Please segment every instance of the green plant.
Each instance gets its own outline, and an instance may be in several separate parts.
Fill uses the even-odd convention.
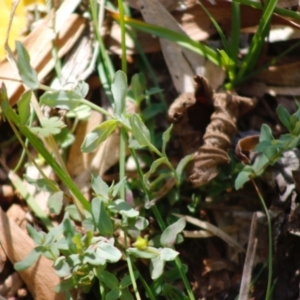
[[[241,171],[238,175],[235,181],[235,188],[238,189],[242,187],[246,182],[259,176],[262,175],[268,166],[273,165],[282,157],[283,152],[293,149],[300,145],[300,108],[294,114],[290,115],[286,109],[281,105],[276,109],[280,120],[289,133],[281,135],[278,139],[275,139],[272,134],[271,130],[269,126],[265,124],[262,125],[260,133],[259,142],[254,151],[259,153],[258,157],[257,157],[252,165],[246,165]]]
[[[289,113],[281,104],[277,109],[277,113],[281,122],[288,131],[288,134],[282,134],[277,140],[273,137],[271,129],[268,125],[264,124],[262,125],[260,133],[259,142],[254,149],[258,154],[253,164],[244,166],[235,179],[235,188],[240,189],[246,182],[251,181],[253,184],[256,190],[267,218],[268,224],[268,235],[269,237],[268,242],[269,246],[268,261],[268,285],[266,291],[266,299],[270,299],[272,292],[272,253],[273,249],[272,234],[272,229],[271,218],[269,212],[262,195],[255,182],[255,178],[259,177],[264,173],[268,166],[274,165],[278,160],[282,158],[284,152],[294,149],[300,145],[300,107],[295,113],[291,115]]]
[[[88,112],[87,107],[97,110],[109,118],[99,125],[87,135],[82,145],[82,151],[92,151],[112,133],[119,128],[124,131],[125,143],[128,139],[127,136],[131,135],[129,146],[135,159],[137,149],[145,148],[157,156],[147,173],[143,174],[138,166],[141,175],[140,179],[145,193],[145,200],[151,200],[149,188],[153,189],[166,179],[173,178],[176,185],[180,185],[183,170],[188,161],[185,157],[175,170],[166,154],[166,146],[170,138],[172,126],[163,133],[161,151],[154,146],[147,128],[138,114],[127,114],[125,108],[125,101],[128,91],[126,74],[118,70],[113,79],[111,89],[114,101],[112,114],[96,106],[84,99],[87,92],[87,85],[82,82],[75,90],[53,90],[46,86],[39,84],[35,71],[31,68],[28,55],[23,45],[17,42],[18,66],[23,82],[32,90],[39,88],[46,90],[40,99],[40,104],[35,101],[31,90],[24,93],[18,102],[18,114],[10,107],[4,85],[0,90],[0,100],[2,113],[8,121],[32,162],[41,172],[42,178],[37,180],[26,177],[28,182],[51,193],[49,200],[49,206],[52,213],[59,214],[63,207],[63,198],[68,196],[59,189],[57,184],[45,175],[23,142],[21,136],[18,131],[27,138],[29,142],[52,168],[57,175],[69,190],[76,206],[72,205],[65,208],[64,219],[58,227],[52,228],[47,219],[43,218],[50,229],[48,233],[39,232],[28,225],[28,232],[36,243],[36,247],[24,261],[15,264],[16,270],[24,270],[34,263],[41,254],[54,261],[54,268],[58,276],[63,279],[56,291],[68,291],[73,288],[79,288],[84,291],[88,291],[94,281],[98,277],[100,293],[108,299],[130,299],[128,287],[132,285],[137,299],[140,299],[136,283],[138,276],[131,258],[145,258],[151,260],[151,276],[154,281],[159,279],[163,291],[167,288],[160,279],[166,262],[174,260],[179,273],[186,285],[190,300],[194,298],[185,276],[185,272],[176,252],[173,247],[176,242],[176,236],[185,228],[185,221],[181,219],[167,227],[164,223],[157,209],[153,207],[153,212],[159,221],[162,231],[159,246],[153,247],[140,237],[143,231],[147,229],[148,221],[135,208],[128,205],[121,193],[125,189],[126,181],[125,176],[119,183],[108,186],[99,176],[92,176],[92,187],[96,196],[89,204],[69,176],[60,157],[57,162],[43,144],[41,140],[57,148],[53,136],[60,134],[65,125],[62,121],[54,117],[47,119],[40,112],[39,105],[46,105],[53,107],[67,109],[72,117],[81,112]],[[127,260],[129,277],[125,277],[119,282],[116,275],[106,270],[107,264],[120,261],[124,256]],[[131,90],[138,103],[145,97],[142,83],[138,76],[133,78]],[[29,105],[32,100],[40,122],[40,126],[33,126],[29,121],[30,114]],[[113,236],[116,229],[121,229],[125,235],[125,244],[121,245]],[[150,182],[151,175],[155,173],[160,166],[164,166],[164,172],[155,180],[155,184]],[[75,231],[72,219],[81,222],[85,230],[84,234]],[[153,292],[145,281],[141,279],[149,297],[153,299]],[[127,243],[127,236],[138,237],[132,248]],[[140,240],[144,241],[142,247]]]

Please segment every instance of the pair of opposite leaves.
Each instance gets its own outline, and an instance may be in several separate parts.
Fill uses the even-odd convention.
[[[169,109],[168,115],[171,122],[174,123],[174,132],[179,138],[183,149],[184,155],[194,153],[193,159],[189,171],[190,174],[189,179],[196,188],[207,183],[217,176],[219,165],[229,163],[228,150],[231,146],[231,140],[236,131],[236,122],[238,118],[249,110],[255,105],[256,101],[250,98],[242,97],[228,93],[215,93],[206,78],[198,76],[194,77],[195,85],[195,89],[194,93],[185,93],[180,95],[173,103]]]

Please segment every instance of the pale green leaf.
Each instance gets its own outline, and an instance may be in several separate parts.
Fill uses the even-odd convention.
[[[141,146],[149,146],[151,143],[150,138],[150,134],[148,129],[145,125],[138,114],[132,114],[130,117],[130,122],[132,129],[133,136]]]
[[[270,141],[274,140],[274,138],[272,134],[271,128],[266,124],[264,124],[261,126],[261,130],[259,140],[260,142],[265,141]]]
[[[100,176],[92,174],[91,177],[92,177],[91,180],[92,188],[97,196],[101,196],[105,199],[107,199],[109,198],[108,194],[109,190],[109,186],[103,180]]]
[[[48,137],[51,135],[55,135],[61,132],[61,128],[65,127],[65,126],[64,122],[59,119],[58,117],[54,116],[55,117],[45,118],[40,121],[41,123],[41,127],[31,127],[30,130],[35,134],[40,137]]]
[[[188,155],[182,158],[178,164],[176,168],[176,173],[178,177],[178,178],[182,178],[183,171],[185,168],[193,158],[193,154],[189,154],[191,155]]]
[[[179,234],[185,228],[186,224],[186,222],[184,218],[180,218],[174,223],[168,226],[163,232],[161,236],[160,241],[161,245],[165,247],[171,247],[175,245],[177,234]]]
[[[138,74],[134,74],[131,80],[131,88],[133,95],[134,98],[139,104],[144,97],[145,85],[145,76],[141,73]]]
[[[18,58],[17,62],[17,66],[21,77],[24,84],[26,85],[33,90],[37,89],[39,85],[39,83],[36,71],[31,67],[30,62],[30,58],[28,53],[24,46],[23,46],[21,42],[17,41],[16,42],[16,49]]]
[[[89,133],[87,135],[84,140],[83,144],[81,146],[81,150],[84,152],[90,152],[97,148],[100,144],[101,143],[107,139],[117,127],[120,121],[113,119],[112,120],[108,120],[102,123]]]
[[[162,275],[165,263],[166,262],[159,257],[161,256],[159,256],[152,259],[151,260],[150,270],[151,274],[151,278],[154,280],[158,278]]]
[[[56,273],[58,277],[66,277],[70,275],[71,273],[70,267],[66,261],[66,258],[64,256],[60,256],[62,257],[57,258],[54,263],[53,266],[54,270],[55,268],[55,273]]]
[[[114,263],[120,260],[122,256],[122,255],[121,251],[112,245],[103,241],[100,241],[97,245],[96,254],[106,260],[107,262]]]
[[[30,112],[30,105],[31,95],[31,91],[29,90],[22,94],[22,95],[18,101],[17,103],[18,109],[19,118],[20,122],[20,126],[26,125],[27,124],[31,113]]]
[[[288,111],[281,105],[279,105],[279,107],[277,109],[277,113],[280,120],[285,127],[291,132],[292,128],[290,122],[290,115]]]
[[[48,207],[51,213],[53,213],[57,215],[60,213],[63,205],[63,197],[64,195],[62,191],[59,191],[52,194],[51,194],[48,200]]]
[[[82,96],[78,94],[74,91],[68,90],[61,90],[53,92],[48,91],[43,94],[40,98],[40,103],[51,107],[55,107],[68,110],[72,110],[76,108],[81,104]]]
[[[144,175],[144,181],[147,181],[151,175],[155,172],[156,172],[157,169],[160,165],[165,164],[167,163],[167,159],[166,157],[162,157],[157,159],[151,164],[150,170],[146,173]]]
[[[108,271],[102,270],[97,277],[98,277],[99,280],[105,284],[108,288],[112,289],[116,287],[119,287],[119,282],[116,276]]]
[[[94,250],[88,249],[88,250],[84,252],[83,257],[83,263],[85,264],[89,264],[95,266],[105,266],[106,264],[106,260],[102,257],[96,255]]]
[[[165,154],[167,144],[169,141],[171,136],[171,132],[173,128],[173,124],[171,124],[167,130],[163,133],[162,138],[163,143],[162,148],[162,152]]]
[[[136,257],[148,259],[151,259],[157,257],[159,254],[158,250],[155,248],[151,247],[147,247],[147,249],[143,250],[141,250],[137,248],[129,248],[127,249],[127,253]]]
[[[105,236],[109,236],[113,234],[113,225],[111,220],[110,217],[107,212],[103,201],[102,201],[97,197],[92,200],[91,206],[91,210],[92,214],[95,224],[96,228],[99,230],[100,234]]]
[[[119,116],[124,113],[125,109],[125,101],[127,93],[127,87],[128,89],[127,82],[127,77],[125,73],[119,70],[115,74],[112,81],[111,90],[113,95],[114,101],[114,111],[117,116]]]
[[[15,270],[20,271],[26,270],[27,269],[33,265],[40,256],[41,256],[42,252],[40,247],[36,247],[38,248],[33,249],[25,259],[21,261],[14,264],[14,266]]]
[[[112,211],[118,212],[119,213],[123,216],[125,216],[129,218],[133,218],[138,216],[139,214],[139,212],[137,211],[128,204],[123,200],[121,199],[117,199],[108,206],[108,208]]]
[[[87,120],[91,115],[91,108],[84,104],[82,104],[71,110],[66,113],[66,117],[71,118],[76,118],[79,120]]]
[[[120,288],[124,289],[125,288],[131,285],[132,283],[131,277],[128,275],[123,278],[122,279],[120,282]],[[134,272],[134,278],[137,279],[139,275],[138,272]]]
[[[45,191],[52,193],[56,192],[59,190],[58,186],[56,182],[48,178],[44,178],[36,179],[31,178],[27,175],[25,173],[24,178],[28,183],[33,185],[39,189]]]
[[[244,184],[250,180],[250,177],[249,177],[253,172],[249,171],[251,170],[247,170],[243,171],[243,169],[238,175],[235,180],[235,189],[238,190],[242,187],[243,187]]]
[[[27,224],[26,227],[29,234],[32,238],[34,241],[36,245],[41,245],[45,242],[46,234],[42,231],[38,231],[33,228],[30,224]]]
[[[161,260],[167,261],[171,261],[175,259],[179,254],[180,253],[170,248],[162,248],[160,252],[160,256]]]
[[[85,82],[83,81],[79,81],[74,90],[77,94],[81,95],[82,98],[85,98],[88,93],[89,89],[89,85]]]

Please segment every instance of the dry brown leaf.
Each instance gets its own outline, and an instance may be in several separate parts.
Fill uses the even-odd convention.
[[[202,77],[195,77],[195,93],[185,93],[180,95],[172,104],[169,109],[168,114],[169,119],[174,125],[174,132],[180,139],[184,154],[187,155],[196,152],[203,143],[203,134],[210,121],[210,118],[214,110],[213,105],[213,90],[206,79]]]
[[[235,264],[230,261],[225,259],[215,258],[208,258],[210,259],[205,259],[203,260],[204,270],[202,274],[203,275],[205,275],[211,272],[214,272],[222,270],[226,270],[233,271],[237,272],[237,268]]]
[[[27,220],[26,219],[26,213],[20,205],[13,203],[9,208],[6,213],[7,216],[13,221],[22,229],[25,231],[26,231]]]
[[[217,30],[207,15],[202,9],[197,1],[185,1],[187,2],[191,2],[186,4],[186,9],[176,10],[172,12],[173,16],[182,27],[188,36],[193,39],[202,41],[213,35],[217,34]],[[207,1],[204,4],[205,6],[216,21],[222,28],[225,33],[231,33],[232,19],[231,2],[229,1],[218,0],[213,2]],[[251,32],[255,32],[257,26],[261,18],[261,10],[250,7],[251,6],[241,5],[241,29],[251,28]],[[272,19],[272,26],[282,25],[289,26],[299,31],[300,28],[298,24],[275,14]],[[146,44],[141,44],[147,53],[147,44],[149,47],[151,43],[144,40]],[[138,5],[134,7],[138,10]]]
[[[194,60],[195,54],[188,51],[183,51],[183,48],[177,44],[168,40],[160,38],[161,48],[175,87],[179,93],[188,92],[193,91],[193,85],[192,78],[193,74],[198,73],[190,67],[196,68],[200,65],[203,65],[204,58],[198,55]],[[172,30],[178,32],[182,34],[187,34],[179,27],[178,23],[172,16],[163,6],[159,1],[155,0],[139,0],[140,10],[146,22],[152,24],[158,25]],[[198,63],[196,65],[191,62],[191,65],[188,58],[184,56],[184,53],[188,53],[194,62],[198,59]]]
[[[257,144],[258,144],[259,140],[259,135],[252,135],[243,138],[239,140],[237,144],[235,149],[235,153],[238,159],[244,163],[246,164],[250,164],[251,163],[250,154],[254,149]]]
[[[40,300],[61,300],[65,299],[65,295],[62,293],[58,294],[54,292],[54,288],[60,281],[52,267],[53,262],[42,256],[40,259],[29,268],[19,273],[25,283],[35,299]],[[34,243],[30,237],[10,219],[7,216],[0,208],[0,239],[1,245],[9,259],[13,264],[22,260],[27,257],[31,250],[35,247]]]
[[[294,62],[287,64],[278,66],[274,66],[270,67],[267,69],[260,72],[255,78],[256,79],[262,81],[266,84],[270,86],[293,87],[298,87],[300,84],[300,62]]]
[[[254,106],[256,101],[252,99],[227,93],[214,93],[212,88],[207,80],[203,77],[196,76],[194,79],[196,84],[194,94],[190,93],[185,93],[179,96],[171,106],[168,113],[170,121],[174,123],[174,132],[181,137],[181,141],[185,154],[195,152],[189,179],[195,186],[200,186],[207,183],[217,176],[218,172],[218,167],[229,162],[229,158],[227,152],[231,145],[231,140],[236,130],[236,121],[238,117],[246,112]],[[199,146],[199,150],[195,151]],[[205,134],[202,135],[205,130]]]
[[[177,8],[180,7],[181,3],[180,1],[176,0],[159,0],[160,4],[169,11]],[[139,9],[139,1],[141,0],[127,0],[125,1],[129,4],[128,5],[136,9]],[[186,2],[193,2],[190,0],[189,1],[185,1],[184,5],[189,4]],[[189,5],[191,5],[190,3]]]
[[[44,20],[23,42],[31,58],[31,66],[37,71],[39,80],[42,80],[53,68],[55,62],[51,54],[52,48],[53,48],[52,41],[53,35],[54,33],[52,28],[51,28],[53,20],[49,17]],[[56,46],[58,50],[58,56],[61,57],[73,46],[84,29],[86,22],[84,18],[76,14],[62,16],[58,10],[56,21],[61,25],[56,29],[59,30],[56,42]],[[21,82],[7,80],[3,80],[6,86],[11,105],[14,105],[20,95],[25,90]],[[21,79],[17,71],[6,59],[0,62],[0,73],[4,74],[5,78]],[[61,19],[57,19],[59,15]]]
[[[103,116],[98,112],[92,110],[90,117],[85,121],[80,121],[77,127],[75,137],[75,142],[71,145],[68,157],[67,164],[67,168],[69,173],[72,177],[76,177],[81,174],[85,171],[88,170],[92,160],[96,153],[95,151],[91,153],[85,153],[80,150],[80,148],[87,134],[90,132],[103,121]],[[89,178],[90,181],[90,175]]]

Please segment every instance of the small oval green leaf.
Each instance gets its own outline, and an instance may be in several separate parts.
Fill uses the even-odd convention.
[[[16,49],[18,58],[17,63],[18,70],[23,81],[25,85],[34,90],[38,88],[39,84],[39,83],[36,71],[31,67],[30,62],[30,58],[28,53],[26,49],[22,44],[21,42],[17,41],[16,42]]]
[[[105,141],[112,133],[117,127],[119,122],[118,120],[107,120],[99,125],[85,137],[84,141],[80,149],[84,152],[90,152],[94,150],[99,146],[101,142]]]
[[[128,86],[127,83],[127,78],[126,74],[122,71],[118,70],[115,74],[112,81],[111,90],[113,95],[114,101],[114,113],[118,116],[120,116],[125,110],[125,102],[127,91]]]
[[[92,214],[95,224],[96,228],[99,230],[100,234],[105,236],[109,236],[113,234],[113,225],[109,216],[107,212],[103,201],[102,201],[98,198],[94,198],[91,204]]]
[[[175,244],[177,235],[178,234],[185,228],[186,224],[186,222],[184,218],[180,218],[174,223],[167,227],[162,234],[160,240],[161,245],[165,247],[171,247]]]

